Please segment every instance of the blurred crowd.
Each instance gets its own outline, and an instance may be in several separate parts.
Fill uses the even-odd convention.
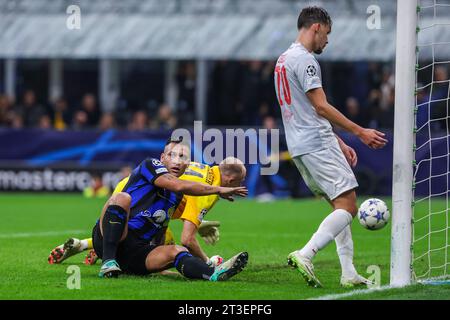
[[[130,112],[101,112],[98,104],[97,97],[91,93],[87,93],[83,95],[78,105],[71,106],[65,98],[60,98],[53,102],[48,104],[39,103],[36,98],[36,93],[30,89],[25,91],[19,102],[12,101],[5,95],[0,95],[0,127],[54,129],[60,130],[71,129],[75,130],[90,129],[95,129],[106,130],[114,128],[121,128],[131,130],[162,129],[171,129],[176,127],[177,123],[177,119],[172,110],[166,103],[159,106],[155,115],[151,117],[148,111],[144,109]]]
[[[179,98],[175,107],[153,100],[153,107],[137,107],[130,108],[123,102],[112,112],[101,112],[96,94],[88,92],[81,96],[78,101],[69,101],[63,97],[48,103],[38,100],[36,91],[27,88],[16,100],[0,93],[0,127],[55,129],[60,130],[71,129],[75,130],[90,129],[107,130],[113,128],[118,128],[131,130],[166,129],[192,125],[194,119],[195,101],[196,70],[194,61],[182,64],[177,76]],[[214,126],[258,126],[282,128],[281,117],[273,83],[274,61],[218,61],[213,64],[208,74],[207,124]],[[362,67],[354,63],[343,64],[329,63],[322,64],[323,84],[329,100],[335,106],[349,118],[362,126],[381,129],[392,129],[394,122],[395,84],[392,64],[387,63],[365,62]],[[449,85],[449,75],[447,65],[435,65],[427,75],[418,77],[417,104],[417,128],[429,123],[432,130],[441,130],[447,128]]]

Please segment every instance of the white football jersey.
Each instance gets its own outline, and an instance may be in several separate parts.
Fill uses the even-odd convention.
[[[328,147],[336,138],[332,130],[332,126],[328,120],[318,115],[315,109],[305,93],[312,89],[322,87],[322,83],[320,66],[315,58],[304,46],[299,43],[293,43],[278,59],[274,74],[275,88],[282,115],[288,149],[291,156],[293,157],[321,150]]]

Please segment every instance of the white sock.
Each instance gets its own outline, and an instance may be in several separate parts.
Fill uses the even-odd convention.
[[[357,272],[353,264],[353,243],[350,224],[337,235],[335,239],[337,251],[341,265],[342,271],[342,276],[346,277],[351,278],[357,274]]]
[[[85,239],[84,239],[80,241],[80,250],[82,250],[82,251],[87,249],[88,247],[88,241]]]
[[[352,219],[352,215],[346,211],[342,209],[337,209],[331,213],[323,220],[318,229],[314,234],[310,240],[300,251],[301,255],[307,258],[312,259],[318,251],[322,249],[327,245],[347,226],[351,223]]]

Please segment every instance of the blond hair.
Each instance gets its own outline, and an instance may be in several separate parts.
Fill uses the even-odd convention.
[[[230,175],[237,176],[242,178],[245,177],[246,173],[246,169],[244,164],[240,159],[233,157],[230,156],[221,161],[219,165],[220,171],[222,174],[230,176]]]

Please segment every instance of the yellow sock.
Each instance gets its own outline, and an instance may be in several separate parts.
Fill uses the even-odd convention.
[[[86,251],[84,250],[89,250],[93,248],[92,239],[93,238],[86,238],[88,239],[84,239],[80,240],[81,245],[79,249],[79,252]]]
[[[88,243],[87,251],[88,250],[93,249],[93,247],[92,238],[87,238],[89,239],[86,239]]]

